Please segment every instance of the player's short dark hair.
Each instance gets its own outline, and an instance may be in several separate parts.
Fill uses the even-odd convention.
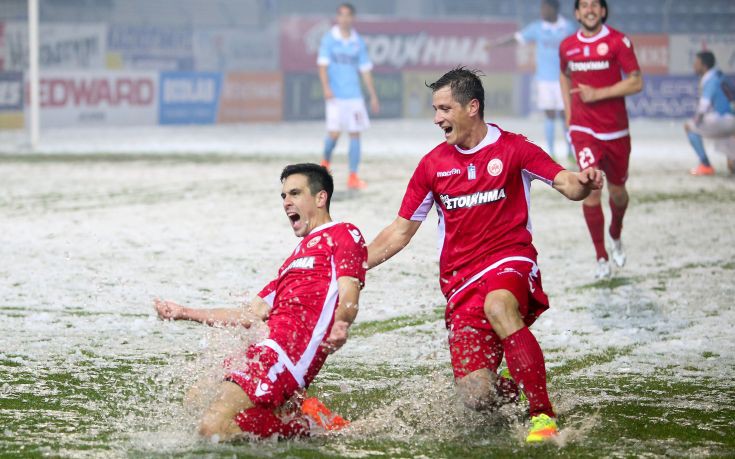
[[[542,0],[542,3],[546,4],[553,8],[555,11],[559,11],[560,7],[560,5],[559,0]]]
[[[446,73],[433,83],[427,85],[434,93],[449,85],[454,100],[464,106],[468,104],[472,99],[477,99],[479,103],[479,116],[484,119],[484,99],[485,95],[483,86],[479,77],[484,75],[477,70],[472,70],[459,66]]]
[[[326,207],[328,212],[329,210],[331,199],[334,189],[334,185],[332,176],[326,168],[317,164],[311,163],[300,163],[286,166],[283,170],[280,177],[281,183],[290,176],[296,174],[301,174],[306,176],[308,185],[312,195],[316,195],[319,191],[326,191],[327,195],[327,200]]]
[[[696,56],[702,63],[707,69],[711,69],[715,66],[716,62],[715,58],[714,53],[708,50],[702,50],[697,53]]]
[[[605,14],[602,19],[602,24],[606,23],[607,18],[609,14],[609,9],[606,0],[599,0],[600,4],[604,9],[605,7]],[[580,0],[575,0],[575,10],[579,10],[579,6]]]
[[[340,9],[345,8],[349,10],[351,15],[355,16],[356,12],[356,9],[354,5],[350,3],[345,2],[338,5],[337,9],[338,13]]]

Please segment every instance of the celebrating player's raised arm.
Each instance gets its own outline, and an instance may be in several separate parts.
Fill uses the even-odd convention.
[[[163,320],[185,320],[198,322],[211,326],[241,326],[249,328],[255,323],[267,320],[270,307],[264,300],[256,296],[248,305],[246,308],[217,308],[213,309],[199,308],[191,308],[185,307],[172,301],[156,299],[154,301],[154,307],[159,317]]]
[[[603,175],[601,171],[593,168],[589,168],[579,172],[574,172],[566,170],[560,171],[555,177],[553,183],[553,187],[563,195],[571,200],[578,201],[585,199],[592,191],[601,189],[603,185]]]
[[[390,225],[383,229],[375,239],[368,245],[368,269],[371,269],[389,259],[405,247],[409,242],[420,226],[421,222],[417,221],[408,220],[402,217],[398,216]]]

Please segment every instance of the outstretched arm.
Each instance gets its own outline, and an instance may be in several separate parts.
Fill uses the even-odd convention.
[[[334,321],[330,334],[323,346],[326,352],[333,353],[343,346],[347,340],[349,328],[356,318],[359,308],[358,303],[361,286],[358,278],[347,276],[338,277],[339,304],[335,312]]]
[[[584,199],[589,195],[591,191],[601,189],[603,185],[603,176],[601,171],[593,168],[587,168],[580,172],[573,172],[566,170],[560,171],[555,177],[553,183],[554,188],[570,200],[579,201]]]
[[[218,308],[214,309],[196,308],[191,308],[185,307],[172,301],[156,299],[154,301],[154,307],[159,317],[163,320],[185,320],[199,322],[211,326],[243,326],[248,328],[257,322],[266,320],[271,307],[262,299],[256,296],[245,308]]]
[[[383,229],[368,247],[368,269],[371,269],[389,259],[405,247],[409,242],[420,226],[421,222],[409,220],[398,216],[390,225]]]

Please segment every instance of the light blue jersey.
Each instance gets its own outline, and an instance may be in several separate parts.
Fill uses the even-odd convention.
[[[522,44],[534,42],[536,45],[535,53],[536,57],[536,71],[535,78],[539,81],[558,81],[560,72],[559,53],[559,46],[563,39],[572,34],[577,30],[576,25],[559,14],[556,22],[552,23],[541,20],[535,21],[529,24],[520,31],[515,34],[515,39]]]
[[[701,97],[699,106],[699,110],[702,114],[710,110],[721,115],[728,114],[733,112],[730,102],[724,92],[722,86],[723,79],[725,78],[721,71],[713,68],[704,74],[701,80],[700,86],[701,90]]]
[[[327,66],[329,85],[336,99],[347,99],[362,98],[362,93],[360,79],[360,72],[370,71],[373,66],[369,58],[365,42],[353,29],[348,39],[342,39],[338,26],[333,26],[331,30],[324,35],[321,41],[317,63]]]

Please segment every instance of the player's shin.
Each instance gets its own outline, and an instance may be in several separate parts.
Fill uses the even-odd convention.
[[[359,166],[361,158],[361,142],[359,137],[351,137],[350,142],[348,156],[349,154],[349,169],[351,173],[357,173]]]
[[[531,417],[543,414],[553,418],[555,414],[549,400],[547,391],[545,363],[542,351],[536,339],[527,327],[524,327],[502,340],[509,370],[513,378],[522,388],[529,402],[529,408]]]
[[[593,243],[595,248],[597,260],[602,259],[607,260],[609,259],[608,254],[605,248],[604,233],[604,216],[602,206],[598,203],[597,205],[591,206],[585,204],[582,206],[585,220]]]
[[[328,135],[325,139],[324,143],[323,160],[328,163],[331,162],[334,149],[335,149],[337,141],[338,140]]]

